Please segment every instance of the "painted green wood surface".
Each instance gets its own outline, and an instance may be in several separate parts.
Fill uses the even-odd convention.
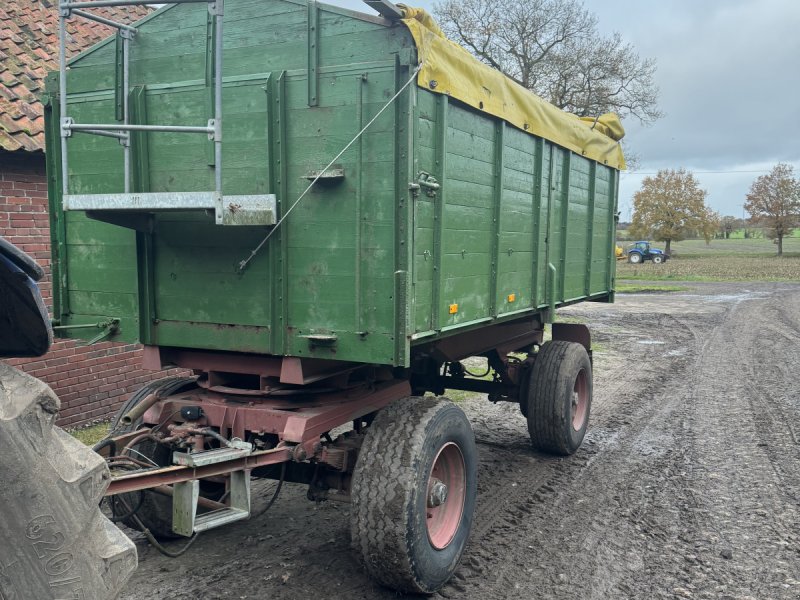
[[[84,213],[60,211],[57,106],[47,112],[53,234],[56,249],[56,317],[67,324],[95,322],[107,316],[122,319],[119,339],[152,344],[407,365],[413,344],[576,300],[613,298],[613,230],[617,183],[614,171],[412,84],[339,160],[345,179],[315,185],[242,274],[235,268],[269,231],[259,227],[220,227],[206,213],[162,213],[154,218],[153,232],[138,232],[89,219]],[[297,0],[227,0],[225,13],[223,115],[223,189],[226,194],[277,194],[279,216],[286,213],[308,184],[308,174],[325,166],[410,78],[414,44],[405,28],[322,5],[313,11]],[[204,125],[210,114],[210,54],[207,49],[208,13],[202,4],[165,8],[148,18],[131,44],[131,103],[134,123]],[[200,135],[150,133],[134,135],[135,191],[201,191],[213,189],[213,144]],[[78,122],[113,122],[116,114],[115,44],[101,45],[74,61],[69,72],[69,113]],[[122,150],[115,140],[77,134],[69,140],[70,193],[110,193],[122,190]],[[435,177],[442,185],[435,194],[408,189],[422,171]],[[314,336],[336,336],[334,346],[313,342]]]

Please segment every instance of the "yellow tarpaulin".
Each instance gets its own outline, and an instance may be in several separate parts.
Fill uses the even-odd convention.
[[[447,39],[435,21],[425,10],[399,4],[405,16],[402,21],[409,29],[415,41],[422,66],[417,81],[419,86],[437,93],[444,94],[504,120],[520,129],[544,138],[586,157],[619,169],[625,169],[625,161],[619,141],[625,133],[617,114],[608,113],[597,118],[581,118],[566,112],[545,101],[498,71],[482,63],[457,44]]]

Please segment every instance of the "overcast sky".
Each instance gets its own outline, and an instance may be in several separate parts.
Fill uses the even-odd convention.
[[[665,0],[660,2],[627,0],[586,0],[585,6],[598,14],[601,31],[619,31],[625,40],[631,42],[642,56],[656,58],[658,66],[656,77],[661,92],[660,107],[666,116],[647,129],[630,120],[625,122],[627,142],[640,158],[638,172],[625,173],[621,181],[620,199],[621,219],[629,220],[632,194],[639,188],[643,177],[660,169],[685,167],[695,172],[703,187],[709,191],[708,205],[725,215],[742,216],[742,206],[751,182],[779,162],[792,163],[800,177],[800,0]],[[321,0],[366,12],[373,12],[361,0]],[[410,4],[432,10],[434,0],[406,1]]]

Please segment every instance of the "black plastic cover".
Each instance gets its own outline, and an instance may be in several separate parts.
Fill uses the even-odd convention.
[[[44,274],[39,266],[27,255],[4,239],[0,238],[0,358],[41,356],[49,350],[53,340],[53,333],[48,313],[35,280],[41,279]]]

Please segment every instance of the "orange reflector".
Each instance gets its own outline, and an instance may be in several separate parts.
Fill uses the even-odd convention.
[[[449,314],[456,314],[458,311],[458,304],[450,304],[449,307]]]
[[[516,295],[514,294],[509,294],[507,297],[508,303],[515,302],[516,298]]]

